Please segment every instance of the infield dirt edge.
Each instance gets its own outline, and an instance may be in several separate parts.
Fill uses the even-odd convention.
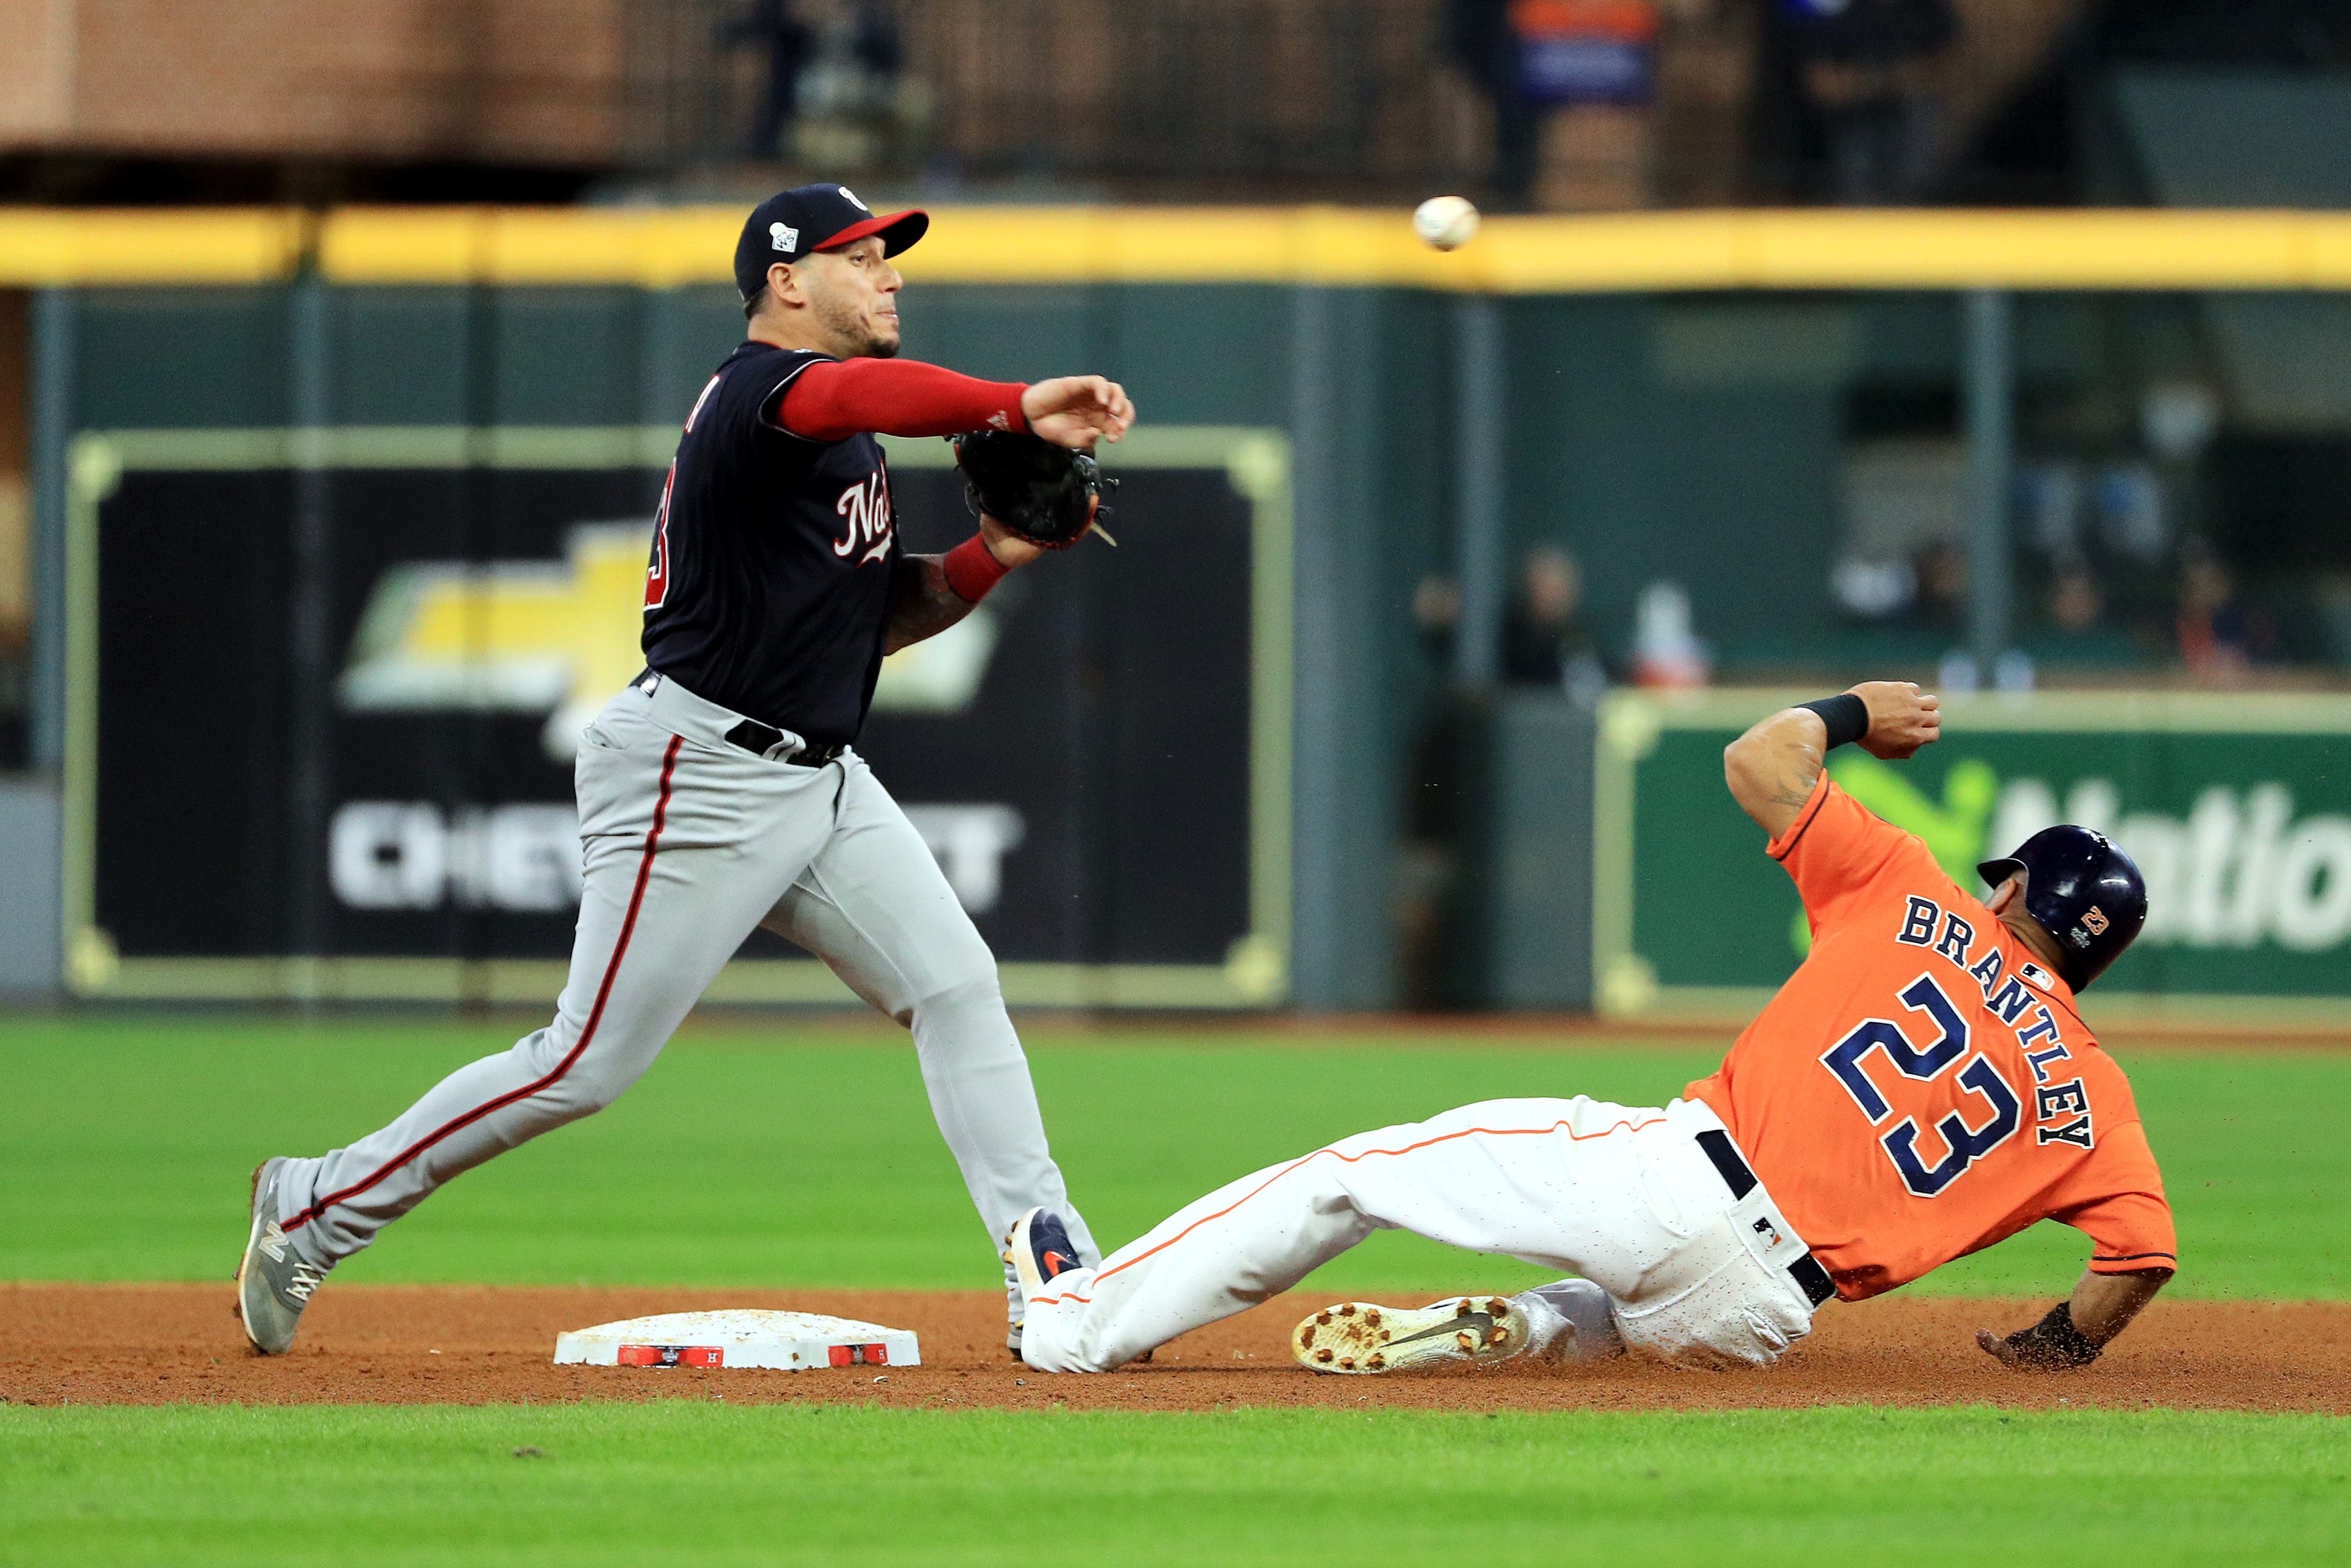
[[[292,1355],[261,1359],[244,1344],[228,1285],[24,1283],[0,1286],[0,1397],[16,1406],[201,1404],[485,1404],[687,1398],[744,1403],[862,1402],[890,1406],[1186,1410],[1263,1406],[1433,1409],[1739,1409],[1862,1404],[1908,1406],[1983,1403],[2021,1409],[2162,1407],[2351,1414],[2351,1302],[2158,1301],[2098,1365],[2082,1373],[2029,1377],[2000,1370],[1970,1343],[1973,1327],[2015,1328],[2046,1309],[2035,1301],[1899,1296],[1823,1308],[1813,1334],[1776,1369],[1698,1375],[1626,1360],[1591,1368],[1508,1367],[1493,1371],[1386,1377],[1313,1376],[1290,1362],[1285,1336],[1296,1319],[1328,1298],[1298,1291],[1165,1345],[1150,1362],[1092,1376],[1040,1375],[1015,1363],[1003,1348],[1002,1298],[995,1293],[492,1286],[352,1286],[322,1291]],[[550,1361],[557,1333],[627,1316],[731,1306],[773,1307],[827,1312],[914,1329],[921,1337],[924,1366],[786,1372],[557,1367]]]

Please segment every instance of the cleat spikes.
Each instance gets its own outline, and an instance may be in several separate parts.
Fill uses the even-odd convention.
[[[1447,1298],[1421,1308],[1400,1308],[1364,1302],[1336,1303],[1301,1320],[1292,1332],[1292,1357],[1305,1369],[1326,1374],[1390,1374],[1449,1365],[1473,1366],[1502,1361],[1524,1350],[1531,1329],[1524,1312],[1503,1297]]]

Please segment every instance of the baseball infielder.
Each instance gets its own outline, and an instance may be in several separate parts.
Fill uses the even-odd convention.
[[[1347,1139],[1230,1184],[1092,1267],[1050,1210],[1026,1215],[1007,1238],[1028,1301],[1023,1359],[1040,1371],[1101,1371],[1280,1291],[1378,1228],[1395,1228],[1580,1275],[1514,1298],[1458,1298],[1409,1312],[1351,1302],[1311,1315],[1293,1331],[1293,1354],[1309,1368],[1346,1374],[1518,1355],[1593,1360],[1633,1346],[1683,1364],[1770,1364],[1804,1333],[1823,1301],[1878,1295],[2051,1217],[2088,1233],[2095,1250],[2072,1296],[2030,1329],[1978,1342],[2012,1367],[2085,1365],[2153,1296],[2176,1268],[2172,1219],[2127,1082],[2079,1018],[2074,998],[2126,948],[2146,918],[2144,884],[2125,853],[2087,829],[2053,827],[1978,870],[1994,892],[1980,901],[1946,876],[1922,841],[1871,814],[1824,776],[1825,750],[1855,740],[1878,758],[1905,758],[1938,736],[1938,699],[1905,683],[1873,683],[1764,718],[1727,749],[1727,779],[1802,896],[1815,940],[1810,955],[1710,1075],[1663,1109],[1557,1098],[1494,1101]],[[1688,919],[1709,918],[1702,890],[1693,889]]]
[[[985,515],[975,536],[942,557],[902,554],[879,432],[910,435],[1021,430],[1074,450],[1123,436],[1134,414],[1122,388],[1096,375],[1000,385],[900,361],[899,275],[888,261],[926,231],[922,211],[874,215],[846,187],[820,183],[778,193],[750,214],[735,255],[748,336],[707,381],[687,417],[656,516],[644,603],[644,670],[585,730],[575,769],[586,879],[569,978],[550,1025],[450,1075],[384,1128],[318,1157],[269,1158],[254,1174],[249,1239],[238,1272],[241,1318],[257,1351],[283,1353],[323,1275],[446,1182],[496,1155],[608,1104],[645,1071],[729,956],[760,925],[823,958],[858,995],[912,1030],[934,1112],[992,1240],[1029,1207],[1068,1205],[991,956],[915,831],[850,744],[861,729],[884,653],[946,630],[1036,548]],[[1008,1269],[1015,1347],[1021,1302]]]

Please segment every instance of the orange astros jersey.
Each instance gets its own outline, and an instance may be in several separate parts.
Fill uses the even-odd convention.
[[[1814,936],[1811,954],[1731,1049],[1719,1071],[1687,1090],[1719,1114],[1755,1170],[1849,1301],[1889,1291],[2050,1217],[2083,1230],[2094,1242],[2092,1270],[2118,1273],[2176,1266],[2173,1222],[2126,1079],[2079,1019],[2071,990],[1980,902],[1948,878],[1922,841],[1865,810],[1823,775],[1788,831],[1770,844],[1802,894]]]

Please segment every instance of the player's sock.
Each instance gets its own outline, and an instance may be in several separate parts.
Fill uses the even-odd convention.
[[[1588,1280],[1568,1279],[1522,1293],[1512,1300],[1528,1318],[1531,1332],[1524,1355],[1560,1362],[1592,1363],[1624,1354],[1625,1345],[1614,1322],[1613,1305],[1605,1291]]]

